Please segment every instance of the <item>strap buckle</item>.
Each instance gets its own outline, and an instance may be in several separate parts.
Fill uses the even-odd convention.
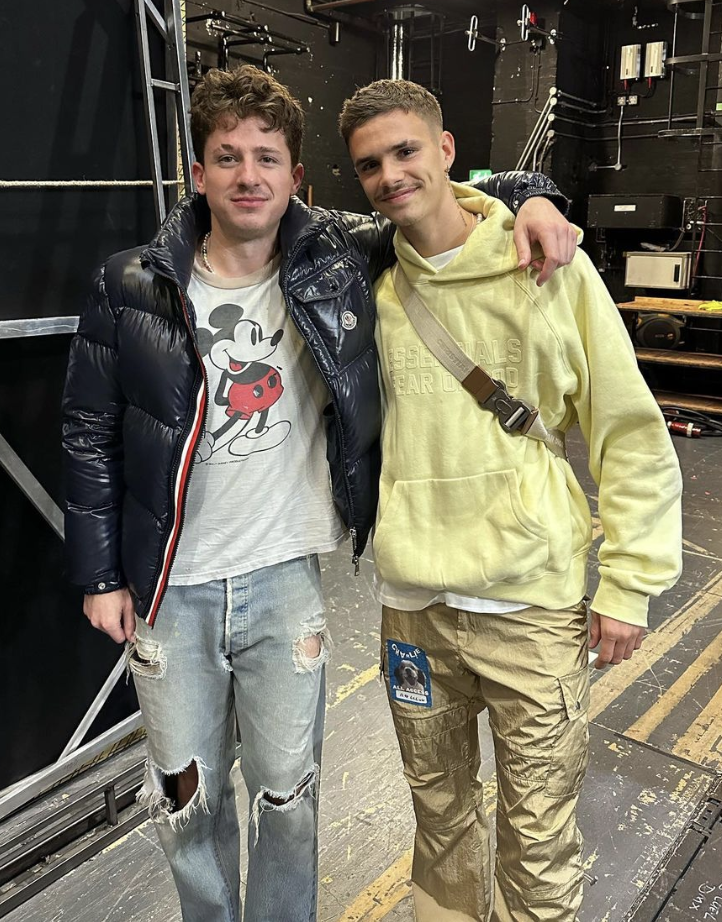
[[[500,424],[504,430],[510,433],[519,430],[524,431],[524,426],[536,411],[522,400],[510,396],[503,382],[493,378],[496,388],[488,398],[482,402],[482,406],[486,407],[497,415]]]

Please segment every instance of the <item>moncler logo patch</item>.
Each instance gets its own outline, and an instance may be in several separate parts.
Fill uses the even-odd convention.
[[[357,325],[357,319],[356,315],[352,312],[347,310],[343,312],[341,319],[342,326],[346,330],[353,330]]]

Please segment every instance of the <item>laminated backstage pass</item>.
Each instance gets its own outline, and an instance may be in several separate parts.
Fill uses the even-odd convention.
[[[432,706],[431,678],[426,652],[416,646],[389,639],[387,643],[388,668],[391,697],[397,701],[429,708]]]

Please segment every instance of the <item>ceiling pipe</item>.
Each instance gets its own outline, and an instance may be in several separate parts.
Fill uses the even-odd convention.
[[[389,17],[391,21],[388,39],[389,58],[388,63],[388,73],[391,80],[403,80],[408,79],[410,70],[410,61],[409,57],[410,45],[410,36],[409,25],[411,17],[402,13],[389,12]]]
[[[380,35],[380,30],[369,20],[361,16],[357,16],[340,12],[334,15],[322,11],[341,4],[339,2],[315,3],[310,0],[304,0],[304,8],[307,15],[314,17],[317,21],[326,25],[329,30],[329,39],[332,45],[338,44],[340,39],[340,25],[347,25],[376,35]],[[368,2],[368,0],[341,0],[354,4]]]
[[[318,3],[306,2],[306,10],[310,13],[318,13],[348,6],[358,5],[369,2],[369,0],[327,0],[327,2]]]

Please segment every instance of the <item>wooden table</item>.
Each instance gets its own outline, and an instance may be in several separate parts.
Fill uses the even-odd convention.
[[[633,301],[618,303],[618,309],[623,312],[632,314],[649,313],[666,313],[680,316],[722,320],[722,311],[704,311],[699,308],[705,301],[670,298],[644,297],[637,296]],[[675,365],[679,367],[696,368],[719,372],[720,392],[722,392],[722,356],[718,353],[709,353],[678,350],[650,349],[634,345],[639,363],[665,365]],[[655,396],[661,405],[674,405],[714,415],[722,415],[722,398],[709,395],[694,395],[655,390]]]

